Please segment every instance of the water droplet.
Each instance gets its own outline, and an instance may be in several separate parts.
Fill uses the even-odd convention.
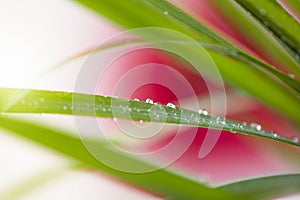
[[[134,98],[134,102],[135,101],[139,102],[140,100],[138,98]]]
[[[255,123],[251,123],[250,126],[250,127],[259,131],[263,128],[262,127],[260,124]]]
[[[138,122],[142,124],[143,122],[143,120],[141,120]]]
[[[167,15],[169,14],[168,11],[164,11],[164,14]]]
[[[113,121],[116,122],[117,122],[118,119],[117,118],[113,118]]]
[[[291,73],[289,73],[288,76],[294,79],[295,77],[295,75]]]
[[[67,110],[68,109],[67,106],[63,106],[63,110]]]
[[[279,135],[275,132],[272,132],[272,136],[275,138],[279,137],[277,136]]]
[[[242,124],[243,126],[247,126],[247,122],[243,122]]]
[[[243,128],[245,128],[243,124],[239,124],[238,127],[243,130],[245,129]]]
[[[235,127],[239,127],[239,123],[234,122],[231,124]]]
[[[205,109],[201,109],[197,112],[200,114],[204,115],[208,115],[208,111]]]
[[[151,98],[147,98],[145,102],[151,104],[155,103],[154,102]]]
[[[175,109],[177,107],[172,103],[168,103],[167,106],[168,107]]]
[[[293,137],[292,140],[293,142],[298,143],[299,142],[299,138],[297,137]]]
[[[216,122],[219,124],[225,125],[226,124],[225,119],[224,117],[220,117],[220,116],[216,118]]]

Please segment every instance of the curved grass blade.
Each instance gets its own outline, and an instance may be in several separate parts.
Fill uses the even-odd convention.
[[[130,0],[126,1],[118,0],[113,1],[107,0],[95,1],[97,0],[75,0],[78,2],[92,9],[96,12],[107,17],[111,20],[118,23],[127,29],[131,29],[145,27],[159,27],[166,28],[179,31],[189,35],[193,35],[195,39],[196,38],[201,39],[201,41],[211,43],[220,43],[212,37],[202,33],[199,34],[199,32],[190,27],[186,26],[184,22],[181,22],[169,16],[168,10],[163,10],[157,9],[152,6],[148,2],[144,0],[140,1]],[[205,27],[199,28],[203,31],[207,31]]]
[[[300,117],[297,110],[300,110],[299,99],[291,94],[283,87],[271,78],[259,71],[249,67],[247,64],[223,56],[217,53],[210,51],[210,54],[213,58],[219,69],[221,74],[228,83],[234,86],[238,86],[254,96],[254,97],[263,101],[269,105],[275,107],[279,111],[292,119],[298,124],[300,123]],[[259,89],[263,87],[265,89]]]
[[[59,132],[55,130],[27,122],[7,117],[0,115],[0,127],[15,134],[26,138],[51,149],[59,153],[72,158],[80,162],[87,167],[98,170],[100,170],[113,175],[130,183],[134,184],[159,195],[168,196],[177,196],[184,197],[183,199],[197,200],[198,199],[214,199],[218,200],[235,199],[239,199],[236,195],[225,192],[219,189],[210,188],[198,182],[186,178],[178,174],[171,172],[166,169],[161,169],[152,173],[136,174],[122,172],[111,168],[103,164],[94,157],[83,145],[80,139],[70,136],[72,134]],[[144,166],[149,164],[131,157],[125,157],[123,154],[117,153],[110,148],[110,143],[102,141],[89,141],[98,148],[98,151],[117,159],[121,163],[132,165]]]
[[[273,106],[296,122],[300,124],[300,117],[298,114],[297,110],[299,107],[299,99],[287,92],[285,88],[269,77],[255,68],[251,68],[246,64],[242,62],[245,59],[241,57],[240,58],[238,53],[227,48],[217,45],[213,45],[204,43],[200,43],[210,54],[213,58],[225,80],[235,86],[237,85],[243,88],[247,91],[255,96],[255,97],[264,101],[269,105]],[[109,44],[105,46],[94,49],[94,52],[109,50],[113,48],[129,47],[139,45],[143,46],[146,45],[150,45],[143,39],[133,39],[131,40],[121,41],[118,43]],[[189,45],[196,45],[189,42],[191,41],[164,41],[162,42],[173,44],[177,43],[182,44],[183,49],[186,45],[187,51]],[[71,61],[82,56],[88,56],[86,55],[93,50],[88,50],[77,55],[65,61],[64,63]],[[228,57],[222,55],[234,56],[240,59],[240,61],[233,60]],[[261,90],[257,90],[257,88],[266,88],[268,91],[268,93],[262,92]],[[158,44],[160,41],[153,40],[152,45]],[[250,58],[256,62],[261,62],[254,58]],[[200,59],[199,55],[194,57],[197,59]],[[241,76],[241,74],[247,74],[247,76]],[[282,74],[278,73],[278,77]],[[295,88],[299,85],[295,84]],[[255,79],[255,84],[252,83]],[[178,59],[175,56],[174,59]],[[284,104],[281,102],[287,102]],[[285,78],[286,76],[281,77]],[[277,73],[276,71],[273,73]]]
[[[202,33],[220,42],[227,47],[235,47],[234,45],[219,35],[212,31],[201,23],[175,6],[174,6],[167,1],[163,0],[146,0],[148,3],[154,6],[164,12],[168,12],[168,15],[179,21],[183,22],[197,31],[197,32]]]
[[[235,53],[230,53],[236,58],[248,61],[257,67],[258,66],[262,69],[269,71],[293,89],[298,96],[300,93],[300,83],[287,75],[279,71],[275,68],[267,64],[262,61],[258,62],[253,57],[239,49],[229,42],[213,32],[198,21],[193,18],[170,3],[164,0],[140,0],[142,1],[130,0],[125,2],[120,0],[116,1],[103,0],[99,1],[78,0],[76,1],[85,5],[100,14],[108,17],[126,28],[136,28],[149,26],[154,27],[160,27],[167,28],[184,33],[198,41],[211,44],[218,44],[231,49]],[[152,41],[155,37],[160,40],[160,36],[151,35]],[[111,12],[111,10],[118,10],[118,12]],[[141,9],[136,9],[138,7]]]
[[[228,192],[232,192],[239,195],[247,197],[251,199],[268,199],[272,198],[300,192],[300,174],[290,174],[286,175],[281,175],[266,177],[259,178],[247,180],[236,182],[226,185],[219,187],[221,189]]]
[[[130,46],[134,44],[141,44],[141,41],[134,39],[135,40],[131,40],[121,41],[109,44],[108,45],[99,47],[95,49],[96,48],[91,48],[81,52],[60,62],[55,65],[51,67],[47,70],[41,74],[42,77],[56,70],[61,68],[63,66],[77,59],[87,56],[94,51],[106,51],[112,49],[121,47]]]
[[[226,119],[224,117],[216,116],[211,116],[188,110],[177,108],[172,108],[158,104],[153,104],[110,97],[89,95],[87,94],[56,92],[36,90],[12,89],[1,89],[0,90],[1,95],[7,97],[0,100],[0,111],[7,113],[29,113],[68,114],[73,114],[81,116],[88,116],[114,118],[133,120],[139,120],[190,126],[201,127],[229,131],[233,133],[239,133],[261,137],[296,146],[300,146],[299,142],[281,136],[276,133],[266,131],[261,129],[261,127],[252,125],[248,126],[242,123]],[[13,104],[11,104],[11,99],[14,99]]]
[[[273,62],[277,63],[279,66],[283,66],[292,73],[299,77],[300,75],[300,67],[299,63],[290,57],[288,53],[281,45],[279,41],[274,40],[274,38],[270,32],[265,30],[265,28],[257,23],[256,19],[246,13],[244,9],[239,5],[235,2],[231,0],[221,0],[223,1],[216,0],[212,0],[213,4],[226,16],[235,27],[237,29],[255,46],[260,49],[258,51],[262,53],[268,57],[272,58]]]
[[[281,72],[274,67],[252,56],[238,48],[228,41],[224,39],[224,38],[213,32],[198,21],[193,18],[189,15],[179,9],[168,2],[163,0],[146,0],[151,4],[162,11],[167,11],[169,15],[180,21],[184,22],[188,25],[201,33],[203,33],[208,36],[215,39],[223,44],[225,48],[229,48],[231,50],[227,51],[230,55],[240,60],[244,61],[248,61],[248,63],[270,72],[273,74],[285,83],[295,90],[298,95],[300,95],[300,82],[285,74]]]
[[[251,63],[255,64],[260,67],[267,70],[273,74],[278,78],[288,85],[296,91],[297,95],[300,95],[300,83],[299,81],[294,79],[294,77],[289,76],[273,67],[266,63],[248,54],[243,53],[245,52],[241,52],[239,53],[243,56],[241,57],[244,58],[250,62]]]
[[[274,35],[284,46],[295,59],[296,61],[300,62],[300,37],[299,39],[300,31],[300,26],[296,20],[285,11],[282,7],[277,1],[269,0],[262,0],[258,3],[257,1],[253,0],[234,0],[239,4],[246,10],[252,14],[256,19],[270,31],[274,34]]]
[[[163,11],[168,11],[168,14],[176,19],[178,19],[178,21],[182,21],[199,31],[219,41],[232,51],[236,52],[230,55],[232,55],[236,58],[240,60],[246,60],[250,61],[249,65],[250,64],[252,63],[262,68],[267,70],[272,73],[285,83],[290,86],[297,91],[298,94],[300,94],[300,82],[297,81],[273,67],[262,61],[261,61],[238,48],[228,41],[222,37],[213,32],[198,21],[193,18],[168,2],[167,1],[157,0],[146,0],[150,3]],[[295,29],[299,28],[299,36],[300,34],[300,26],[296,26],[298,27]],[[300,59],[299,55],[297,53],[297,58],[299,58]],[[299,41],[299,46],[300,46],[300,39]],[[300,51],[300,47],[299,47],[299,51]]]

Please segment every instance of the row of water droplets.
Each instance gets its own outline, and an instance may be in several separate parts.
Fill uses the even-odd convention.
[[[218,118],[217,116],[215,120],[211,120],[210,119],[209,124],[217,124],[226,125],[226,121],[225,117],[223,117],[219,116]],[[198,110],[198,114],[204,116],[208,116],[209,113],[208,112],[206,109],[202,108],[203,109]],[[261,125],[255,123],[251,123],[253,124],[250,124],[250,127],[257,130],[261,130]],[[154,103],[154,102],[151,98],[147,98],[145,101],[145,103],[152,104],[160,104],[158,103]],[[176,109],[176,108],[175,104],[171,103],[167,103],[166,106],[170,108]],[[243,125],[238,126],[237,124],[236,127],[237,128],[242,128],[243,126],[247,126],[247,125],[244,121]],[[137,98],[135,98],[134,101],[141,101]],[[232,128],[232,132],[235,133],[233,129]],[[232,125],[235,126],[235,124]],[[196,117],[195,115],[194,117]],[[193,113],[192,114],[193,116]]]
[[[261,125],[256,123],[250,123],[249,125],[245,122],[242,123],[230,121],[229,124],[225,117],[219,116],[218,117],[208,116],[208,111],[205,109],[201,109],[198,111],[198,115],[194,112],[187,112],[187,114],[184,114],[185,110],[181,111],[181,116],[178,115],[179,111],[174,104],[170,102],[165,105],[174,110],[172,118],[176,119],[176,114],[178,118],[182,118],[181,122],[184,123],[198,125],[198,123],[204,125],[209,125],[220,128],[224,127],[232,133],[235,133],[240,130],[241,132],[249,130],[255,130],[258,135],[270,135],[267,131],[263,130]],[[39,101],[37,100],[33,102],[25,100],[26,99],[21,100],[21,104],[25,105],[26,104],[30,106],[36,106],[45,102],[45,98],[41,98]],[[139,112],[139,108],[131,108],[130,106],[122,106],[118,110],[118,112],[130,113],[135,109],[135,111]],[[104,106],[98,107],[97,105],[96,110],[104,112],[111,112],[112,108],[108,106]],[[157,102],[155,103],[150,97],[145,100],[146,103],[156,105],[163,106]],[[271,135],[272,138],[282,139],[286,139],[276,133],[277,132],[272,132]],[[74,108],[66,105],[62,105],[62,110],[66,111]],[[292,138],[288,139],[294,143],[298,143],[300,138],[294,137]],[[104,105],[104,98],[109,96],[99,97],[99,103]],[[156,117],[160,119],[162,112],[158,112]],[[137,98],[135,98],[134,101],[141,101]],[[117,118],[113,118],[114,122],[118,120]],[[138,122],[143,123],[143,119]],[[118,98],[117,96],[113,96],[113,98]]]
[[[239,130],[246,130],[246,128],[250,128],[251,130],[255,130],[261,133],[261,134],[265,134],[268,133],[264,130],[263,129],[261,125],[257,123],[252,123],[248,124],[245,122],[239,123],[241,122],[230,122],[231,128],[229,128],[229,130],[231,133],[235,133]],[[209,121],[209,124],[215,125],[217,124],[221,126],[225,126],[227,124],[226,121],[225,117],[218,116],[213,118]],[[200,109],[199,111],[198,109],[198,114],[202,115],[203,116],[208,116],[208,111],[205,109]],[[278,133],[273,131],[271,134],[272,138],[280,138],[283,136],[278,135]],[[145,102],[151,104],[160,104],[158,103],[154,103],[154,102],[151,98],[147,98]],[[297,137],[293,137],[288,140],[290,140],[295,143],[297,143],[299,142],[299,138]],[[176,109],[176,108],[175,104],[171,103],[167,103],[166,106],[170,108]],[[137,98],[135,98],[134,101],[141,101]],[[196,117],[195,114],[194,117]]]
[[[188,112],[188,115],[183,115],[181,116],[182,118],[181,122],[184,123],[192,124],[201,123],[206,125],[209,124],[209,125],[221,128],[225,127],[225,129],[228,129],[231,133],[235,133],[240,130],[241,132],[246,131],[250,129],[251,130],[257,131],[257,135],[270,135],[267,131],[263,130],[261,125],[257,123],[252,123],[248,124],[244,121],[243,123],[230,121],[228,124],[226,118],[221,116],[213,117],[208,116],[209,112],[205,109],[201,109],[199,110],[198,111],[198,115],[193,112]],[[122,109],[117,111],[131,112],[133,110],[131,109],[136,109],[135,111],[139,112],[139,108],[130,108],[130,106],[126,107],[122,107]],[[145,103],[161,106],[162,106],[159,102],[155,102],[150,98],[145,99]],[[176,105],[170,102],[166,104],[166,106],[172,109],[176,110]],[[104,106],[105,107],[97,108],[102,110],[99,111],[109,112],[113,110],[112,109]],[[281,136],[277,134],[279,133],[273,132],[272,131],[271,136],[273,138],[284,138]],[[288,139],[291,141],[295,143],[299,143],[299,138],[295,137]],[[177,112],[174,112],[172,117],[176,118]],[[140,99],[136,98],[132,99],[135,101],[140,102]],[[115,116],[112,120],[116,122],[118,120]],[[159,114],[163,114],[158,112],[156,118],[160,118]],[[100,103],[103,103],[103,98],[100,98]],[[63,110],[65,110],[68,108],[64,105]],[[141,123],[145,122],[143,120],[139,120],[140,124]],[[118,98],[117,96],[113,96],[113,98]],[[207,116],[208,117],[203,117],[203,116]],[[103,96],[106,97],[108,96]]]

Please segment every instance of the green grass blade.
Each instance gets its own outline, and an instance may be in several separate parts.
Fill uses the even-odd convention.
[[[297,95],[300,95],[300,83],[299,81],[294,79],[294,77],[292,77],[280,71],[268,64],[246,53],[242,52],[240,52],[241,56],[241,61],[243,58],[247,60],[244,60],[254,64],[255,64],[260,67],[267,70],[273,74],[278,78],[288,85],[293,89],[296,91]]]
[[[268,71],[276,76],[285,83],[295,90],[295,93],[300,94],[300,83],[287,75],[279,71],[273,67],[261,61],[259,61],[236,47],[218,35],[214,33],[202,24],[170,3],[164,0],[142,0],[138,1],[134,0],[130,0],[125,2],[120,0],[116,1],[103,0],[99,1],[92,0],[77,0],[77,2],[81,3],[100,14],[105,16],[116,22],[126,28],[132,28],[145,27],[147,26],[169,28],[184,33],[198,41],[205,43],[222,45],[234,51],[234,53],[228,52],[230,54],[238,60],[249,61],[254,68],[258,66],[260,68]],[[156,37],[160,40],[160,35],[151,35],[152,39]],[[113,10],[117,11],[119,12],[110,12]]]
[[[267,76],[262,72],[250,67],[246,64],[223,56],[210,50],[210,54],[219,68],[220,72],[224,78],[227,82],[234,86],[238,86],[254,96],[256,98],[261,100],[275,108],[283,114],[284,114],[298,124],[300,123],[300,116],[297,110],[300,109],[299,99],[293,95],[271,78]]]
[[[296,20],[291,16],[290,16],[288,12],[284,10],[280,4],[276,1],[270,0],[261,0],[259,3],[255,0],[234,0],[238,3],[245,9],[249,12],[259,21],[270,31],[274,34],[274,35],[283,45],[290,53],[294,57],[296,61],[300,62],[300,37],[299,39],[300,31],[300,26]]]
[[[128,29],[131,29],[143,27],[161,27],[179,31],[189,35],[193,35],[193,36],[206,42],[213,43],[218,43],[218,40],[199,32],[188,26],[183,22],[176,20],[170,16],[168,11],[155,8],[146,1],[142,0],[142,1],[129,0],[127,1],[117,0],[113,1],[107,0],[103,0],[99,1],[95,0],[75,0],[78,2],[93,10],[98,13],[107,17],[111,20],[119,24]],[[202,26],[197,28],[204,32],[209,32],[206,27]],[[171,7],[175,8],[174,6]]]
[[[249,67],[248,64],[243,63],[244,58],[240,58],[240,62],[223,55],[236,55],[237,58],[239,54],[235,51],[232,51],[228,48],[217,45],[213,45],[205,43],[199,43],[206,49],[217,65],[220,72],[226,81],[235,86],[239,86],[255,96],[257,98],[276,108],[284,114],[292,119],[297,123],[300,123],[300,117],[297,110],[299,107],[299,99],[286,90],[287,89],[259,70]],[[149,44],[143,39],[138,39],[134,38],[134,39],[119,42],[98,47],[94,52],[123,48],[132,47],[143,47]],[[179,47],[187,52],[193,51],[188,47],[195,45],[189,41],[171,40],[173,41],[162,41],[154,39],[151,45],[159,44],[159,42],[163,42],[172,44]],[[67,62],[82,56],[86,56],[92,50],[89,50],[71,58],[65,62]],[[201,62],[201,56],[192,54],[195,60]],[[256,88],[264,88],[269,92],[267,93]],[[261,62],[254,58],[250,58],[256,62]],[[246,76],[241,76],[241,74],[246,74]],[[174,57],[175,60],[178,57]],[[254,80],[255,84],[252,84]],[[280,76],[279,72],[278,76]]]
[[[284,66],[288,71],[296,76],[300,76],[300,68],[299,63],[290,57],[287,51],[281,46],[280,42],[276,41],[272,35],[269,31],[265,31],[265,28],[257,23],[256,19],[246,13],[244,9],[240,7],[237,3],[231,0],[221,0],[223,1],[216,0],[212,0],[213,4],[218,8],[243,35],[245,35],[250,42],[256,44],[260,47],[259,52],[263,53],[272,59],[272,61],[276,63],[280,66]]]
[[[178,196],[184,199],[196,200],[199,199],[238,199],[236,196],[218,189],[209,188],[203,184],[188,179],[182,176],[169,171],[164,168],[154,172],[141,174],[135,174],[118,171],[108,167],[97,160],[83,145],[81,140],[72,136],[68,133],[63,133],[41,126],[27,122],[7,117],[0,115],[0,127],[15,134],[26,138],[51,149],[66,156],[73,158],[85,165],[94,169],[100,170],[113,175],[130,183],[135,184],[157,194],[164,196]],[[102,141],[89,141],[97,147],[99,152],[104,153],[112,159],[116,159],[121,163],[140,166],[144,166],[148,164],[130,157],[126,157],[122,154],[117,153],[110,149],[110,145]]]
[[[300,174],[291,174],[287,175],[280,175],[260,178],[241,181],[233,183],[219,187],[221,189],[228,192],[232,192],[239,195],[247,197],[251,199],[268,199],[282,196],[295,193],[299,193],[300,189]]]
[[[117,98],[74,93],[56,92],[36,90],[14,89],[6,89],[2,88],[0,91],[1,96],[6,96],[0,100],[0,111],[7,113],[29,113],[72,114],[83,116],[88,116],[114,118],[149,121],[174,124],[178,124],[187,126],[206,127],[213,129],[226,130],[236,133],[247,134],[270,139],[296,146],[300,146],[299,142],[281,136],[276,133],[269,132],[258,128],[245,125],[242,123],[226,119],[222,117],[199,114],[198,112],[165,106],[158,104],[153,104],[122,99]]]
[[[199,33],[202,33],[220,42],[224,45],[230,47],[234,47],[234,45],[219,35],[212,31],[201,23],[175,6],[174,6],[167,1],[163,0],[147,0],[148,3],[159,9],[163,12],[168,12],[168,16],[169,15],[175,19],[182,22],[190,27],[194,29]]]

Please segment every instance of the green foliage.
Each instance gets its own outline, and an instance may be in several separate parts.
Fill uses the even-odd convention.
[[[169,199],[267,199],[298,192],[300,187],[299,174],[293,174],[259,178],[236,182],[219,187],[212,187],[162,168],[155,172],[140,174],[125,173],[111,168],[98,161],[84,146],[80,139],[47,127],[7,117],[6,115],[24,113],[39,114],[43,113],[114,118],[149,121],[164,123],[224,130],[261,137],[295,146],[300,146],[298,141],[285,138],[275,133],[262,130],[258,127],[250,126],[218,116],[212,116],[188,110],[160,105],[109,97],[86,94],[33,90],[0,88],[0,127],[16,135],[21,136],[71,158],[79,162],[85,167],[103,171]],[[223,78],[230,84],[246,91],[290,118],[298,127],[300,122],[299,105],[300,84],[297,78],[293,78],[272,66],[242,50],[181,10],[165,0],[75,0],[99,14],[107,17],[114,22],[127,29],[146,27],[157,27],[171,29],[185,34],[202,44],[216,64]],[[241,7],[231,1],[223,0],[218,2],[230,12],[237,22],[253,32],[256,38],[262,41],[264,48],[269,49],[272,55],[278,56],[280,61],[292,72],[298,77],[299,73],[300,26],[276,1],[262,0],[259,4],[253,0],[235,0]],[[86,139],[88,143],[96,148],[100,152],[125,165],[144,168],[155,164],[147,162],[120,153],[113,150],[107,141]],[[126,42],[126,45],[137,44],[158,46],[166,38],[159,35],[139,35],[143,38],[139,41]],[[187,41],[171,41],[182,43],[182,51],[189,53],[196,60],[201,61],[197,54]],[[124,44],[120,43],[97,50],[102,51],[113,48],[118,48]],[[299,3],[293,0],[287,2],[297,9]],[[278,39],[279,43],[272,43],[272,36]],[[262,26],[255,25],[254,20],[260,21]],[[22,193],[29,189],[21,187]],[[252,16],[246,15],[242,8]],[[155,115],[149,115],[154,111]]]
[[[236,0],[240,5],[248,11],[260,22],[270,31],[274,34],[274,35],[283,45],[294,58],[298,63],[300,60],[300,41],[299,37],[300,33],[300,27],[296,20],[285,11],[277,1],[267,0],[261,0],[259,4],[254,0]]]
[[[216,63],[220,72],[224,79],[236,86],[244,89],[258,98],[275,107],[292,118],[299,124],[298,114],[292,114],[296,107],[299,107],[298,97],[300,90],[300,83],[271,66],[260,60],[259,60],[239,49],[229,42],[224,40],[222,37],[214,33],[198,21],[166,1],[148,0],[137,1],[133,0],[124,2],[120,0],[112,2],[107,0],[103,0],[100,4],[98,1],[82,0],[76,0],[90,8],[99,14],[107,17],[127,29],[137,28],[150,26],[155,27],[167,28],[181,32],[200,42],[210,45],[218,45],[218,54],[215,53],[216,48],[208,48],[207,51],[212,58]],[[263,92],[256,89],[251,89],[251,87],[263,88],[257,84],[253,84],[253,81],[259,81],[267,88],[271,90],[276,89],[276,97],[285,98],[289,103],[275,102],[272,94]],[[291,87],[295,91],[291,93],[279,82],[267,73],[266,70],[278,78]],[[229,55],[240,62],[236,62],[231,60],[225,55]],[[247,76],[240,76],[240,71],[244,71]],[[284,106],[290,106],[291,104],[292,109],[288,108],[281,108]],[[118,10],[118,12],[111,12],[111,10]],[[154,34],[151,39],[156,40]],[[160,36],[156,37],[159,41]],[[142,9],[134,9],[138,7]],[[132,20],[137,18],[140,20]],[[223,52],[220,53],[220,48]]]
[[[289,175],[280,175],[267,177],[257,178],[255,179],[242,181],[230,184],[220,187],[225,191],[232,192],[254,199],[267,199],[280,196],[299,192],[300,186],[300,174],[291,174]]]

